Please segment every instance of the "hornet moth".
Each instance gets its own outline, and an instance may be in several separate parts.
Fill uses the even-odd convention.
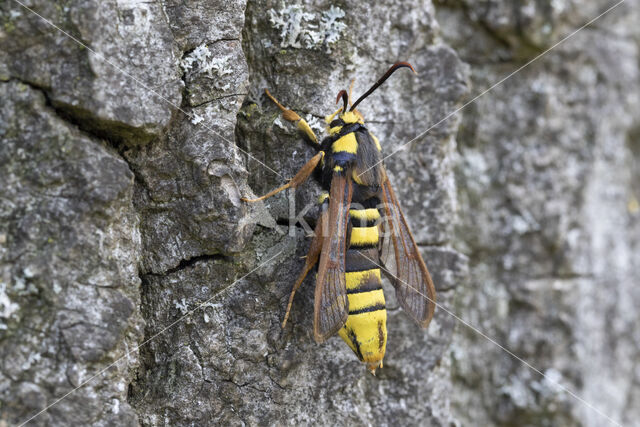
[[[316,342],[322,343],[337,332],[372,374],[382,365],[387,340],[385,300],[381,280],[381,271],[387,275],[395,287],[397,299],[406,313],[424,329],[428,326],[435,310],[435,288],[397,199],[383,165],[380,142],[365,126],[363,116],[355,107],[376,89],[399,68],[406,67],[416,72],[408,62],[398,62],[391,67],[372,87],[353,103],[345,90],[339,91],[336,102],[343,101],[343,107],[325,118],[329,135],[320,142],[306,121],[293,111],[284,107],[265,88],[265,93],[281,111],[284,119],[296,123],[299,130],[318,151],[296,174],[286,185],[255,199],[242,199],[248,202],[264,200],[288,188],[297,188],[320,166],[320,180],[324,191],[319,198],[322,209],[303,269],[292,289],[282,326],[286,325],[294,296],[309,271],[318,263],[314,301],[313,331]],[[389,274],[386,266],[392,253],[395,257],[396,275]]]

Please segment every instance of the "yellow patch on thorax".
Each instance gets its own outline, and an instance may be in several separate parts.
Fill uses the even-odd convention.
[[[353,154],[357,154],[358,144],[355,135],[355,133],[351,132],[341,137],[332,144],[332,150],[335,154],[335,152],[347,152]]]
[[[376,277],[377,281],[381,281],[381,273],[379,267],[374,269],[354,272],[346,272],[345,274],[346,286],[347,290],[354,290],[359,289],[361,285],[367,281],[370,277],[372,275]]]
[[[350,244],[357,246],[365,246],[375,244],[377,244],[379,240],[378,225],[370,227],[353,227],[351,231],[351,235]]]
[[[342,128],[342,126],[336,126],[329,129],[329,134],[332,135],[337,134]]]

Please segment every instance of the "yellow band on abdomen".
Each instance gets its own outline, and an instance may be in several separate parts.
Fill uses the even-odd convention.
[[[367,246],[376,245],[379,240],[378,226],[374,226],[370,227],[353,227],[351,231],[351,235],[350,244],[353,246]]]
[[[371,282],[381,282],[381,275],[379,267],[371,270],[348,272],[345,273],[346,285],[347,290],[356,290],[360,289],[362,285]]]
[[[383,290],[381,289],[371,291],[360,293],[348,294],[349,308],[349,313],[354,312],[365,311],[365,309],[373,309],[371,310],[384,308],[385,302]]]
[[[380,366],[384,357],[387,338],[386,322],[387,314],[384,305],[384,298],[381,294],[383,290],[378,290],[375,295],[376,303],[372,306],[366,307],[359,310],[353,310],[351,306],[353,296],[362,294],[349,295],[350,313],[344,326],[339,331],[340,337],[345,341],[358,357],[362,361],[367,363],[370,370]],[[382,297],[382,304],[377,298]],[[350,314],[355,311],[359,314]],[[357,301],[353,301],[354,306]],[[366,294],[372,294],[371,291]]]
[[[352,218],[363,221],[374,221],[380,219],[380,214],[377,208],[369,208],[367,209],[349,209],[349,213]]]

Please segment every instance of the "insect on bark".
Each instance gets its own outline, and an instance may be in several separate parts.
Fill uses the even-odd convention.
[[[423,328],[427,327],[434,313],[436,296],[433,283],[401,209],[382,162],[382,149],[379,141],[365,126],[363,116],[355,107],[376,89],[399,68],[406,67],[416,72],[408,62],[398,62],[391,67],[372,87],[353,103],[345,90],[339,91],[336,102],[343,101],[343,107],[325,118],[329,134],[320,142],[306,121],[293,111],[284,107],[265,89],[266,94],[280,109],[285,120],[296,123],[299,130],[318,151],[296,174],[287,184],[255,199],[242,199],[248,202],[264,200],[288,188],[297,188],[319,167],[323,192],[318,199],[322,209],[303,269],[292,289],[282,326],[285,327],[291,308],[294,296],[307,274],[318,264],[314,302],[314,338],[320,344],[336,333],[345,341],[372,374],[383,364],[387,338],[385,301],[381,280],[381,271],[387,275],[395,287],[397,299],[404,310]],[[396,274],[389,274],[387,267],[391,255],[395,256]]]

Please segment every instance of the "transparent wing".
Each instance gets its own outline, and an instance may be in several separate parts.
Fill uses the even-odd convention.
[[[392,272],[390,257],[391,252],[395,257],[395,274],[390,278],[396,290],[397,299],[404,310],[422,327],[427,327],[435,310],[436,295],[434,285],[407,223],[385,171],[382,188],[382,196],[385,207],[384,238],[380,248],[382,263]],[[393,243],[394,250],[390,251],[389,242]]]
[[[328,234],[324,238],[319,264],[315,290],[314,311],[314,337],[317,343],[323,342],[338,331],[346,322],[348,315],[348,302],[346,289],[345,270],[346,239],[348,220],[348,215],[352,194],[352,184],[349,174],[334,173],[332,178],[329,205]]]

